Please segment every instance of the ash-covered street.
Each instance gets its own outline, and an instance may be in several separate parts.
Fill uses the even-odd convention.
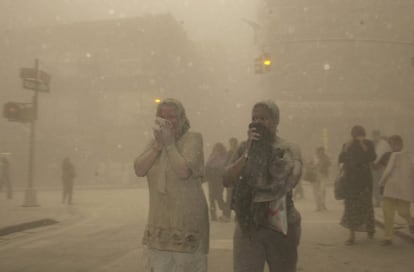
[[[73,206],[67,206],[60,203],[60,192],[52,190],[39,192],[40,207],[22,208],[19,204],[23,194],[18,192],[12,202],[1,199],[1,215],[6,217],[8,221],[23,222],[25,217],[34,219],[47,218],[56,219],[60,223],[14,233],[0,237],[0,270],[9,272],[16,271],[60,271],[64,272],[81,271],[116,271],[122,272],[143,271],[145,255],[141,240],[146,220],[148,204],[148,194],[145,184],[143,183],[138,187],[119,189],[88,189],[76,191]],[[321,272],[325,271],[386,272],[396,271],[407,272],[413,271],[414,263],[412,256],[414,244],[408,240],[396,237],[393,247],[380,247],[383,231],[378,227],[374,240],[368,240],[364,234],[357,236],[356,246],[344,246],[347,232],[338,224],[342,209],[340,202],[334,200],[332,194],[328,194],[328,212],[315,212],[313,199],[309,184],[305,184],[305,199],[297,200],[296,204],[303,217],[303,229],[300,250],[298,271]],[[211,227],[211,244],[209,258],[209,271],[232,271],[232,238],[234,223],[212,222]]]

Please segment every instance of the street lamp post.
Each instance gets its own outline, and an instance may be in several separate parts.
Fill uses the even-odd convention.
[[[30,121],[30,129],[28,171],[28,182],[26,190],[25,189],[24,207],[34,207],[39,206],[37,200],[37,196],[36,191],[34,187],[35,153],[36,127],[36,123],[38,112],[38,94],[40,91],[47,92],[49,91],[49,86],[50,76],[46,73],[40,70],[39,69],[39,63],[38,59],[35,59],[35,64],[33,69],[29,68],[23,68],[21,72],[21,76],[23,81],[24,88],[33,90],[34,92],[32,100],[32,117]]]
[[[39,206],[37,200],[37,196],[36,191],[34,187],[34,169],[35,147],[36,125],[36,118],[32,118],[30,125],[29,148],[29,154],[28,177],[28,182],[26,190],[25,189],[24,207],[32,207]],[[33,110],[35,117],[37,114],[38,90],[35,88],[32,100],[32,104]],[[34,68],[37,75],[39,68],[39,64],[38,59],[36,59]]]

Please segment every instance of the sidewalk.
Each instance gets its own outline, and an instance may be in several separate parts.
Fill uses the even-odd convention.
[[[70,222],[70,221],[82,218],[84,215],[74,206],[65,205],[61,203],[61,192],[57,190],[44,190],[40,191],[37,191],[38,206],[32,207],[23,207],[24,201],[24,191],[15,191],[12,199],[6,199],[2,194],[0,198],[0,238],[2,231],[8,228],[15,227],[19,225],[25,225],[41,221],[47,222],[56,221],[59,223],[64,222]],[[26,228],[22,227],[23,231]]]
[[[24,191],[15,191],[13,199],[9,200],[2,194],[5,192],[0,192],[0,233],[2,229],[22,224],[33,222],[45,219],[50,219],[62,223],[83,218],[86,216],[74,204],[73,206],[61,204],[61,192],[56,188],[42,188],[41,190],[37,191],[38,207],[23,207],[24,199]],[[408,228],[403,219],[396,215],[395,220],[395,235],[414,243],[414,235],[409,232]],[[375,218],[377,225],[381,228],[383,228],[383,214],[381,208],[375,208]],[[86,187],[80,187],[76,190],[94,190],[117,189],[121,189],[123,188],[99,187],[90,186]],[[327,187],[328,197],[332,190],[330,186]],[[310,188],[306,188],[307,195],[311,196]],[[339,205],[340,201],[334,201],[332,205]],[[378,233],[378,237],[381,237],[382,232],[381,229]]]
[[[3,237],[11,231],[16,233],[20,229],[23,231],[38,226],[52,224],[54,220],[60,223],[66,223],[86,218],[85,210],[77,206],[75,197],[75,205],[66,205],[61,203],[61,189],[58,185],[54,187],[50,186],[46,186],[36,188],[37,202],[38,206],[32,207],[23,207],[25,195],[25,188],[21,187],[15,188],[12,199],[6,199],[5,192],[0,190],[0,237]],[[75,195],[82,192],[93,191],[118,190],[140,188],[144,188],[147,186],[145,182],[137,181],[136,183],[122,184],[91,184],[79,185],[75,187]]]
[[[15,188],[12,199],[6,199],[5,192],[0,192],[0,238],[2,229],[22,224],[29,223],[45,219],[51,219],[60,222],[65,222],[85,217],[86,215],[82,213],[76,205],[65,205],[61,203],[61,188],[56,186],[57,187],[42,187],[36,188],[37,202],[38,206],[32,207],[23,207],[25,195],[25,188]],[[141,182],[126,184],[106,184],[102,185],[96,184],[92,184],[77,186],[74,190],[78,192],[92,190],[118,190],[136,188],[145,188],[147,183]]]
[[[55,228],[61,229],[59,224],[76,224],[83,219],[88,219],[92,215],[88,211],[94,210],[98,203],[110,203],[107,198],[99,200],[90,196],[103,195],[113,195],[110,187],[106,193],[98,188],[96,192],[85,190],[76,194],[75,205],[65,205],[61,203],[61,195],[59,190],[38,191],[39,207],[22,207],[24,196],[24,192],[17,192],[12,200],[5,199],[4,195],[0,195],[0,230],[5,227],[35,221],[46,218],[59,221]],[[337,201],[333,198],[332,187],[327,187],[327,200],[328,212],[314,212],[314,203],[310,186],[304,184],[306,197],[295,202],[302,215],[303,221],[303,233],[301,245],[301,256],[298,271],[308,271],[304,268],[314,261],[314,250],[335,246],[335,251],[344,254],[348,247],[335,245],[342,245],[342,235],[338,238],[340,242],[333,243],[331,239],[341,233],[346,235],[346,231],[339,226],[339,222],[343,209],[341,201]],[[210,238],[209,271],[222,272],[231,271],[233,256],[233,239],[234,223],[210,222]],[[144,265],[145,255],[145,248],[139,244],[136,248],[107,262],[103,262],[93,271],[102,272],[107,272],[111,271],[124,272],[136,271]],[[31,235],[31,231],[22,231],[0,237],[3,246],[13,242],[16,237]],[[414,242],[412,235],[408,233],[406,226],[399,228],[396,235],[406,234],[403,240]],[[382,208],[376,208],[375,212],[378,225],[382,225]],[[376,240],[381,240],[383,236],[383,229],[377,228]],[[328,258],[327,262],[338,259],[323,255],[322,260]],[[329,225],[323,229],[330,233],[321,232],[318,226]],[[138,196],[134,190],[133,194],[126,194],[134,197]],[[107,214],[103,213],[101,218],[106,218]],[[121,190],[121,195],[125,197],[125,192]],[[399,219],[396,226],[401,227]],[[322,236],[321,240],[313,238]],[[364,248],[364,244],[362,243],[360,248]],[[139,192],[148,195],[145,191]],[[139,202],[143,205],[147,202]],[[89,229],[92,225],[86,225]],[[142,205],[143,210],[147,207]]]

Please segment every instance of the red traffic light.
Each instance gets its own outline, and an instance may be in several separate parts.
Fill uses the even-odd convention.
[[[12,102],[8,102],[4,104],[3,111],[3,116],[10,121],[20,122],[24,122],[23,123],[32,121],[34,118],[33,109],[30,104],[26,103]]]
[[[5,104],[3,110],[3,116],[9,120],[10,121],[17,121],[19,120],[21,108],[20,103],[14,102],[9,102]]]

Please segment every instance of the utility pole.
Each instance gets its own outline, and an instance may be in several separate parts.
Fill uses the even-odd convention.
[[[23,207],[29,207],[38,206],[37,197],[36,191],[34,187],[34,167],[35,149],[36,127],[36,118],[33,118],[30,124],[29,148],[28,182],[28,184],[25,193],[25,197]],[[33,94],[32,103],[33,111],[37,116],[38,93],[37,87],[36,87]],[[34,68],[37,76],[38,73],[39,63],[38,59],[35,59],[35,66]]]
[[[39,63],[38,59],[35,59],[34,68],[22,68],[20,74],[23,81],[23,87],[26,89],[30,89],[34,91],[32,102],[32,117],[30,121],[29,151],[28,170],[28,182],[25,194],[24,202],[23,207],[34,207],[38,206],[36,191],[34,187],[35,165],[35,151],[36,129],[36,122],[38,114],[38,92],[49,92],[49,86],[50,76],[46,73],[40,70],[39,69]]]

